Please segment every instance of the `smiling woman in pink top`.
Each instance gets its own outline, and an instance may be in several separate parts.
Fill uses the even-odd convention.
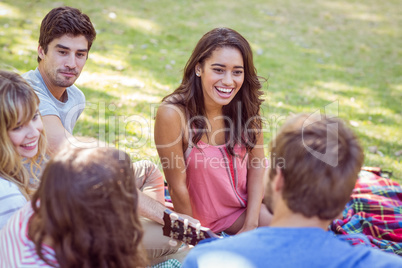
[[[226,28],[216,28],[205,34],[199,41],[186,65],[181,85],[171,94],[165,97],[157,112],[155,126],[155,141],[169,188],[175,210],[199,219],[202,224],[216,232],[224,231],[231,234],[241,233],[270,223],[271,216],[265,206],[261,206],[263,195],[263,178],[266,167],[263,146],[263,136],[261,130],[262,121],[259,116],[262,91],[253,62],[252,52],[249,43],[236,31]]]

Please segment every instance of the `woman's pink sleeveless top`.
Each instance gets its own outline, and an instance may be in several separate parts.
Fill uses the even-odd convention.
[[[185,152],[186,172],[186,181],[193,213],[193,217],[199,220],[203,226],[210,228],[214,232],[219,232],[228,229],[246,209],[247,205],[247,164],[248,156],[245,148],[236,145],[234,149],[236,156],[229,155],[225,145],[213,146],[200,141],[196,144],[199,148],[189,146]]]

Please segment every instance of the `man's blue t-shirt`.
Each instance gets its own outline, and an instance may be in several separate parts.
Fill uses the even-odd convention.
[[[402,258],[392,254],[383,252],[381,250],[362,245],[358,246],[352,246],[348,243],[337,238],[331,233],[318,228],[290,228],[262,227],[255,230],[235,236],[213,241],[209,243],[200,244],[190,251],[183,264],[183,268],[194,267],[207,268],[216,267],[229,267],[233,268],[238,267],[246,268],[267,267],[363,267],[402,267]]]

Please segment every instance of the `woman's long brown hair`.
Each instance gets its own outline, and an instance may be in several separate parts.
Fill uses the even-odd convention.
[[[137,267],[146,265],[146,255],[142,248],[141,240],[143,236],[143,231],[140,223],[137,209],[138,197],[131,161],[128,155],[116,149],[107,148],[83,149],[69,146],[57,154],[48,164],[44,171],[41,184],[38,190],[32,198],[32,205],[34,213],[29,223],[28,236],[35,243],[36,251],[40,258],[53,267],[51,261],[47,260],[42,252],[44,241],[50,241],[50,245],[54,250],[59,267]]]

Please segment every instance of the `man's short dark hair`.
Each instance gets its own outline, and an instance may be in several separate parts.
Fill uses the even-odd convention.
[[[71,7],[64,6],[62,7],[54,8],[46,15],[42,21],[40,31],[39,41],[39,45],[43,48],[45,55],[47,52],[49,43],[55,39],[60,37],[64,35],[70,35],[75,37],[80,35],[84,35],[88,42],[88,51],[89,51],[96,36],[96,32],[91,22],[90,18],[79,10]],[[38,62],[42,61],[38,55]]]

